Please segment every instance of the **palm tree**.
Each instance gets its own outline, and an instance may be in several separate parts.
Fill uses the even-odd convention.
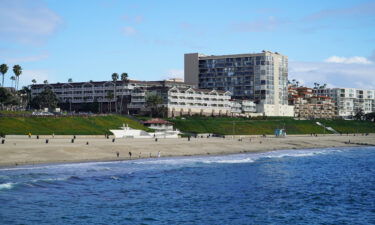
[[[110,113],[111,111],[111,102],[113,98],[114,94],[112,92],[108,91],[107,94],[106,98],[108,99],[109,111]]]
[[[48,84],[48,80],[44,80],[43,82],[44,84]]]
[[[35,84],[38,82],[34,79],[33,78],[31,82],[35,85]]]
[[[115,111],[117,114],[117,89],[116,91],[117,87],[117,81],[119,77],[120,76],[116,73],[113,73],[112,75],[112,79],[115,85],[114,86],[114,90],[115,106]]]
[[[2,75],[2,87],[4,87],[4,82],[5,74],[6,74],[8,70],[8,66],[6,64],[2,64],[1,66],[0,64],[0,72]]]
[[[13,70],[14,73],[16,77],[16,90],[18,90],[19,81],[19,77],[22,73],[22,69],[21,66],[17,65],[14,65]]]
[[[72,83],[73,82],[72,78],[69,78],[68,81],[68,83]]]
[[[12,88],[14,84],[15,86],[15,80],[16,80],[15,76],[12,76],[10,77],[11,81],[11,86]]]
[[[162,97],[156,94],[151,94],[153,93],[146,95],[146,105],[150,110],[150,117],[152,117],[154,115],[159,116],[160,112],[160,106],[163,102],[163,101]]]
[[[122,73],[121,76],[121,80],[123,83],[123,88],[126,86],[124,85],[128,83],[128,74],[126,73]],[[123,110],[123,94],[125,93],[122,93],[121,98],[121,107],[120,111],[122,114]],[[126,100],[126,104],[127,106],[127,102]]]

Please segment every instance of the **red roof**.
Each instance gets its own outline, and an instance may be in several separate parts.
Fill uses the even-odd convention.
[[[156,118],[142,122],[145,124],[173,124],[173,123],[159,118]]]

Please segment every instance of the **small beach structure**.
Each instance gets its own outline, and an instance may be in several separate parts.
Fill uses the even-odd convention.
[[[154,130],[153,137],[166,138],[178,138],[178,135],[181,133],[178,130],[173,128],[173,123],[169,121],[164,120],[159,118],[154,118],[143,122],[144,125]]]
[[[115,138],[152,138],[152,137],[148,132],[131,128],[127,125],[123,124],[123,126],[118,130],[110,130],[110,132],[112,132],[114,134]]]
[[[180,133],[180,131],[174,129],[173,127],[173,123],[172,123],[168,121],[157,118],[146,121],[142,123],[151,129],[155,130],[155,132],[148,132],[131,128],[127,125],[123,124],[123,126],[118,130],[110,130],[110,132],[114,134],[115,138],[178,138]]]
[[[163,131],[172,130],[173,132],[173,123],[159,118],[154,118],[143,122],[144,125],[147,126],[152,129],[159,131]]]

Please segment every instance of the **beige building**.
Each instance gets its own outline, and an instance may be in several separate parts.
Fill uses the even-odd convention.
[[[167,105],[168,111],[168,117],[182,116],[187,115],[219,116],[229,116],[231,111],[230,98],[231,100],[231,93],[227,91],[222,91],[202,89],[188,88],[183,88],[173,87],[168,90],[168,101]]]
[[[344,118],[352,118],[359,110],[363,110],[363,113],[367,114],[375,111],[375,90],[368,90],[352,88],[319,88],[314,90],[315,93],[322,96],[327,96],[333,99],[334,102],[337,109],[337,115]]]
[[[248,54],[220,55],[205,55],[197,53],[185,54],[184,63],[185,82],[194,84],[203,89],[213,89],[232,92],[232,98],[239,99],[247,99],[257,103],[258,111],[267,116],[293,116],[293,107],[288,106],[287,82],[288,78],[288,60],[287,56],[282,55],[276,52],[264,51],[260,53]]]
[[[332,118],[336,117],[335,103],[333,102],[331,98],[326,96],[322,96],[315,94],[312,88],[302,87],[298,87],[290,86],[288,90],[289,90],[289,103],[294,106],[294,117],[311,119],[320,118]]]

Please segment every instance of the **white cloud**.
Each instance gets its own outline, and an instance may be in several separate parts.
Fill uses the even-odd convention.
[[[128,15],[124,15],[123,17],[125,21],[132,23],[140,24],[141,23],[144,21],[144,17],[141,15],[132,16]]]
[[[63,22],[60,16],[46,6],[42,1],[38,0],[32,1],[17,0],[15,1],[3,1],[0,10],[0,39],[25,43],[39,44],[44,42],[47,38],[55,33]]]
[[[375,89],[375,64],[360,64],[352,63],[354,64],[342,63],[316,62],[306,62],[290,61],[289,64],[289,79],[302,80],[304,85],[312,86],[316,82],[320,84],[326,83],[329,87],[349,87],[358,88]]]
[[[123,26],[123,33],[127,36],[131,36],[137,34],[137,30],[133,27],[129,26],[125,26],[124,28]]]
[[[37,69],[35,70],[23,70],[23,71],[20,77],[20,87],[23,86],[29,85],[31,84],[31,80],[34,79],[38,82],[36,83],[43,83],[44,80],[48,80],[50,84],[52,81],[53,83],[53,76],[52,76],[50,71],[49,70]]]
[[[357,56],[351,57],[347,57],[331,56],[325,60],[325,62],[334,63],[352,64],[372,64],[372,62],[366,58],[364,57]]]
[[[184,79],[184,70],[182,69],[169,69],[169,71],[168,69],[163,77],[162,75],[162,79],[164,79],[179,78]]]
[[[33,55],[18,57],[9,58],[5,58],[5,62],[11,64],[19,64],[27,62],[34,62],[46,59],[50,56],[49,55],[48,53],[40,53],[42,54]]]
[[[281,27],[281,26],[286,24],[290,22],[283,19],[277,18],[270,16],[269,17],[256,20],[248,22],[236,23],[231,25],[232,29],[233,30],[239,32],[265,32],[274,31]]]

